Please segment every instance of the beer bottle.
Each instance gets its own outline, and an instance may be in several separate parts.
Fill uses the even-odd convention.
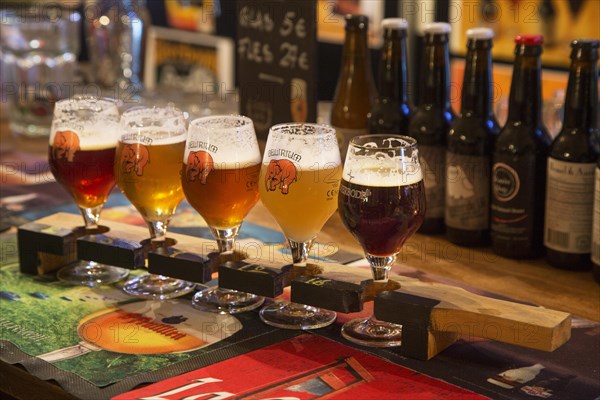
[[[595,171],[594,199],[593,218],[592,238],[591,259],[593,266],[593,274],[596,281],[600,283],[600,158],[599,156]]]
[[[331,124],[336,130],[342,156],[345,157],[349,142],[352,137],[367,133],[367,115],[371,109],[377,95],[372,72],[367,39],[368,25],[368,17],[363,15],[346,15],[345,38],[343,49],[341,70],[334,96],[331,115]]]
[[[450,242],[460,245],[471,246],[486,245],[489,241],[490,172],[491,166],[491,157],[494,141],[499,132],[499,127],[493,113],[493,91],[491,54],[493,31],[488,28],[474,28],[467,31],[467,52],[462,91],[461,114],[451,125],[448,135],[448,142],[446,162],[446,197],[445,220],[447,237]]]
[[[599,133],[597,122],[598,92],[598,40],[576,40],[571,43],[571,63],[564,107],[564,116],[563,127],[551,145],[548,158],[544,242],[547,252],[547,261],[552,265],[559,268],[573,270],[589,269],[590,263],[594,181],[595,168],[598,152],[594,145]]]
[[[545,189],[547,154],[551,139],[542,122],[541,59],[543,39],[542,35],[520,35],[515,38],[515,61],[511,85],[509,101],[508,118],[496,141],[493,156],[491,210],[491,229],[492,247],[495,253],[510,258],[531,258],[541,255],[543,248],[544,193]]]
[[[388,18],[383,20],[382,25],[384,32],[384,40],[378,72],[378,89],[379,95],[367,117],[369,133],[407,134],[408,127],[411,110],[409,105],[407,91],[407,65],[406,60],[407,48],[406,41],[408,25],[406,19],[396,18]]]
[[[420,65],[422,77],[419,82],[420,99],[415,112],[409,124],[408,134],[417,140],[419,144],[419,152],[421,167],[424,174],[424,181],[427,205],[425,219],[418,232],[427,234],[444,233],[445,172],[446,140],[450,124],[455,117],[450,105],[449,40],[450,24],[438,22],[427,24],[424,29],[424,48]]]

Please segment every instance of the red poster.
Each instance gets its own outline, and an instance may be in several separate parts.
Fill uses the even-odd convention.
[[[129,400],[133,399],[154,400],[283,399],[287,400],[324,399],[382,399],[403,398],[414,400],[434,399],[457,400],[487,399],[485,397],[352,348],[312,334],[304,334],[293,339],[276,344],[218,363],[117,396],[113,400]]]

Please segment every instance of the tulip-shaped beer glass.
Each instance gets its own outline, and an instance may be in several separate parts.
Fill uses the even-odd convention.
[[[151,247],[156,248],[166,245],[167,226],[183,197],[181,182],[181,160],[184,152],[186,133],[185,121],[182,112],[172,107],[162,108],[152,108],[136,107],[125,112],[121,117],[122,134],[119,140],[114,166],[115,174],[119,188],[140,213],[150,229]],[[194,283],[152,274],[144,274],[125,283],[123,290],[129,294],[148,299],[166,299],[176,297],[191,292],[195,287]]]
[[[50,168],[57,181],[72,195],[84,218],[85,230],[92,234],[97,228],[101,210],[115,184],[113,168],[116,147],[120,131],[118,106],[116,100],[91,97],[77,97],[58,101],[55,106],[49,144],[49,162]],[[57,275],[58,279],[73,284],[91,286],[114,283],[123,279],[128,275],[128,270],[92,262],[81,261],[61,268]]]
[[[416,141],[411,137],[388,135],[357,136],[351,140],[345,161],[338,199],[340,216],[345,226],[360,243],[370,264],[375,282],[386,282],[392,265],[403,244],[422,224],[425,211],[425,192]],[[372,317],[365,319],[357,319],[347,322],[342,329],[342,334],[346,339],[359,344],[375,347],[387,347],[401,345],[402,326],[381,321]]]
[[[337,192],[341,177],[341,159],[335,129],[325,125],[296,123],[275,125],[270,130],[263,159],[259,184],[262,202],[277,221],[289,243],[295,267],[305,267],[307,259],[315,238],[325,223],[337,208]],[[290,329],[313,329],[323,327],[332,323],[337,316],[334,312],[300,304],[283,302],[276,302],[261,309],[260,316],[265,323],[278,327]]]
[[[196,119],[190,123],[183,162],[182,185],[186,198],[191,205],[204,218],[217,242],[219,251],[222,255],[233,254],[235,241],[244,218],[257,202],[259,197],[258,184],[261,162],[261,156],[252,121],[248,117],[238,116],[211,116]],[[260,306],[264,301],[263,297],[238,291],[221,288],[208,288],[199,292],[194,296],[193,305],[201,310],[234,314],[251,310]]]

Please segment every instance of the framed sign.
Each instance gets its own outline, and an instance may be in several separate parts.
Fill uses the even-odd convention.
[[[237,43],[238,75],[240,86],[240,112],[252,119],[259,137],[266,137],[269,129],[274,124],[286,122],[316,122],[317,112],[317,70],[318,66],[316,56],[316,0],[276,0],[265,2],[258,2],[254,0],[238,0],[237,7]]]
[[[146,51],[146,61],[144,75],[144,83],[147,89],[151,90],[160,87],[167,87],[181,90],[187,93],[220,93],[234,90],[234,45],[232,39],[199,33],[156,27],[151,27],[148,34],[148,43]]]

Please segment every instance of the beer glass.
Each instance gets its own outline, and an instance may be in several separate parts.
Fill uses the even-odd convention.
[[[56,179],[71,195],[79,208],[85,223],[84,230],[90,233],[97,232],[100,213],[115,183],[113,165],[119,133],[119,114],[117,101],[110,99],[83,96],[59,101],[55,104],[51,129],[48,154],[50,169]],[[80,261],[59,269],[57,276],[59,280],[77,285],[94,286],[113,283],[124,279],[128,274],[128,270],[93,262]]]
[[[341,159],[335,129],[325,125],[295,123],[275,125],[271,127],[267,141],[259,183],[262,202],[274,217],[288,240],[294,265],[305,268],[309,252],[318,233],[329,218],[337,210],[337,193],[341,177]],[[313,329],[327,326],[335,320],[337,313],[309,306],[285,302],[276,302],[263,308],[260,313],[261,319],[266,323],[273,326],[290,329]]]
[[[204,218],[217,242],[220,253],[224,255],[233,253],[235,241],[243,221],[247,214],[259,199],[258,182],[261,163],[261,156],[252,121],[248,117],[238,116],[211,116],[195,119],[190,123],[183,162],[182,185],[186,198],[195,210]],[[247,293],[221,288],[208,288],[195,294],[192,304],[197,308],[207,311],[220,312],[233,314],[254,309],[260,306],[264,301],[263,297]]]
[[[403,244],[423,223],[425,211],[425,196],[423,180],[416,141],[411,137],[388,135],[357,136],[351,140],[345,161],[338,199],[339,211],[343,223],[361,245],[370,264],[374,281],[383,283],[387,282],[390,269]],[[402,326],[377,320],[373,317],[365,319],[357,319],[347,322],[342,329],[342,334],[346,339],[359,344],[374,347],[388,347],[401,345]]]
[[[182,112],[172,107],[162,108],[136,107],[124,112],[121,118],[122,132],[116,152],[114,168],[117,184],[123,193],[140,213],[146,222],[150,231],[152,248],[159,248],[166,245],[167,226],[183,197],[180,174],[181,170],[181,159],[184,151],[186,135],[185,121]],[[148,299],[167,299],[183,295],[192,291],[195,287],[194,283],[154,274],[144,274],[126,282],[123,289],[126,293]]]

